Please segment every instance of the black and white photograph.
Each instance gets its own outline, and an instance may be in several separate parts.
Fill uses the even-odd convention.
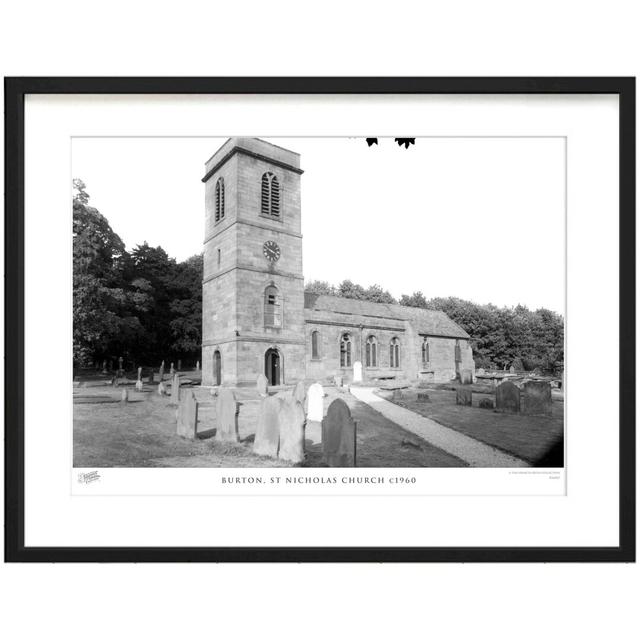
[[[371,137],[74,137],[71,142],[73,242],[73,465],[82,483],[96,477],[88,470],[124,467],[194,467],[537,468],[562,469],[565,465],[564,372],[566,251],[566,138],[551,136]]]

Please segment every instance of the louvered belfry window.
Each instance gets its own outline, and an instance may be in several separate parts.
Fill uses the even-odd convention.
[[[278,179],[273,173],[268,172],[262,175],[261,190],[261,213],[268,216],[278,218],[280,217],[280,187]]]
[[[216,223],[223,219],[225,215],[225,201],[224,180],[221,176],[216,183],[215,192],[215,221]]]

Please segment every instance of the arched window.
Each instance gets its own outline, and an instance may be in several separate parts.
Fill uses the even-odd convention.
[[[390,368],[399,368],[400,364],[399,339],[395,336],[390,343]]]
[[[275,286],[271,285],[265,289],[264,300],[264,321],[265,327],[281,327],[281,307],[279,297],[278,290]]]
[[[350,334],[346,333],[342,335],[340,346],[340,367],[351,367],[351,361],[352,347],[351,338]]]
[[[377,367],[377,339],[373,336],[369,336],[365,344],[365,361],[366,367],[370,367],[374,368]]]
[[[221,176],[216,183],[215,192],[215,222],[219,222],[224,218],[225,214],[225,199],[224,180]]]
[[[312,359],[319,359],[319,332],[315,329],[311,334],[311,341]]]
[[[424,337],[422,345],[422,366],[426,368],[429,366],[430,357],[429,348],[429,344],[426,337]]]
[[[261,214],[278,218],[280,217],[280,188],[278,178],[272,172],[268,172],[262,175],[261,190]]]

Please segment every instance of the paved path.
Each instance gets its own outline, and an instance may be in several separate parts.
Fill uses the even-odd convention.
[[[442,425],[434,421],[388,401],[374,394],[375,388],[351,387],[350,391],[357,399],[367,404],[387,418],[403,428],[417,435],[433,445],[463,460],[473,467],[525,467],[530,466],[527,462],[503,452],[497,449]]]

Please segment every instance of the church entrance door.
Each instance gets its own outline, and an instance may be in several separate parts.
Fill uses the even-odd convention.
[[[265,354],[265,376],[267,377],[269,386],[279,386],[281,383],[280,379],[281,361],[278,350],[274,348],[269,348]]]
[[[216,350],[214,354],[214,386],[221,386],[221,356],[220,351]]]

